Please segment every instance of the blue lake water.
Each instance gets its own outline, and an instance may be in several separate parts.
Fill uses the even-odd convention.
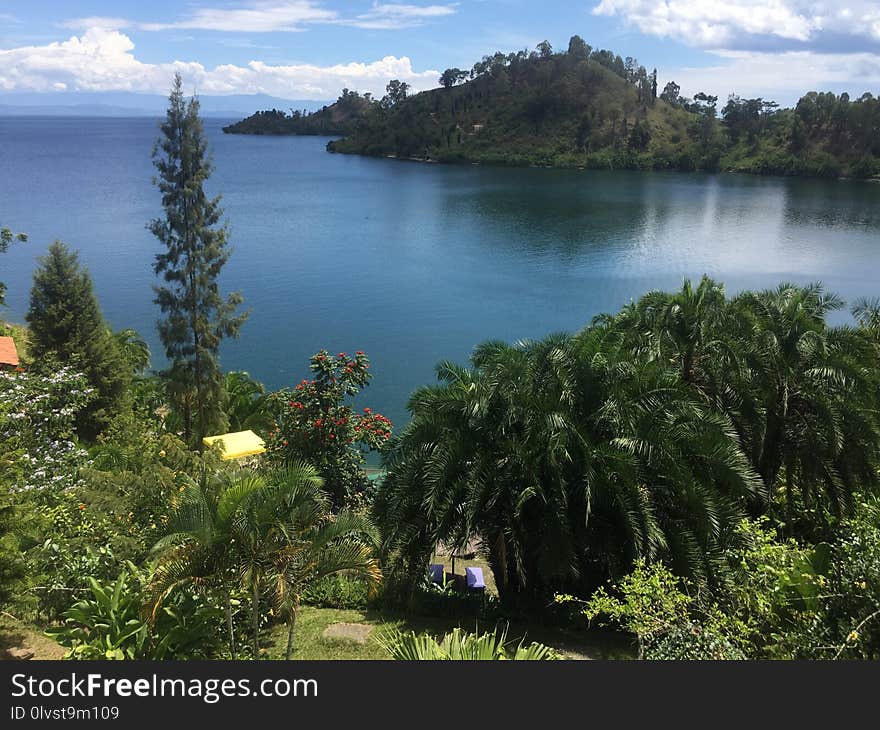
[[[581,328],[597,313],[613,310],[651,288],[676,288],[684,277],[708,274],[725,282],[729,291],[774,286],[784,279],[804,283],[818,280],[847,299],[880,294],[880,184],[721,175],[542,170],[430,165],[327,154],[325,138],[223,136],[220,120],[205,121],[217,168],[207,188],[222,195],[235,251],[223,274],[224,290],[241,290],[251,314],[239,340],[223,345],[222,364],[227,369],[245,369],[273,389],[306,377],[308,356],[322,347],[335,351],[366,350],[376,376],[362,399],[399,423],[406,421],[406,399],[413,388],[433,380],[433,366],[441,359],[466,360],[474,345],[487,338],[514,340]],[[150,342],[156,365],[163,364],[155,329],[157,309],[152,303],[152,262],[159,245],[144,226],[161,213],[159,192],[152,186],[151,149],[159,131],[157,119],[0,118],[0,223],[28,233],[31,240],[0,257],[0,280],[8,284],[6,320],[23,321],[35,260],[56,237],[76,249],[90,270],[106,317],[115,328],[134,327]]]

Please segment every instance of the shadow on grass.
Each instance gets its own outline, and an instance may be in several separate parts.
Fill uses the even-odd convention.
[[[507,641],[515,645],[521,641],[526,644],[536,642],[548,645],[570,659],[634,659],[635,653],[631,638],[625,634],[611,631],[580,629],[549,624],[541,621],[518,618],[509,619],[479,618],[474,616],[444,617],[421,615],[383,609],[368,609],[364,615],[373,624],[394,625],[402,631],[413,631],[417,633],[429,633],[437,638],[457,627],[469,632],[491,632],[497,629],[507,632]]]
[[[11,653],[17,651],[33,652],[33,660],[51,660],[63,658],[67,650],[48,637],[44,636],[40,631],[5,615],[0,617],[0,660],[13,660],[21,658]]]
[[[526,643],[535,641],[548,645],[569,659],[631,659],[635,654],[629,637],[615,632],[581,629],[542,623],[538,620],[519,619],[510,621],[479,618],[472,616],[437,616],[374,608],[363,610],[320,608],[304,606],[297,621],[292,659],[299,660],[323,659],[356,660],[389,659],[387,654],[376,639],[388,630],[413,631],[439,637],[457,627],[469,632],[507,630],[507,640],[515,644],[522,640]],[[328,627],[340,623],[368,624],[374,628],[364,643],[324,636]],[[266,657],[274,659],[283,659],[285,655],[287,632],[285,625],[277,625],[265,632]]]

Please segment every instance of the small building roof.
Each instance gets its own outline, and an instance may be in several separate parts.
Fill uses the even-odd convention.
[[[266,450],[264,441],[251,430],[236,432],[213,436],[205,437],[202,442],[209,447],[216,445],[222,450],[221,458],[225,460],[231,460],[264,453]]]
[[[2,336],[0,339],[0,365],[9,365],[17,367],[20,363],[17,351],[13,338],[9,336]]]

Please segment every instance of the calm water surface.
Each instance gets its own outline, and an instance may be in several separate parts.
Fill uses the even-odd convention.
[[[220,120],[205,121],[217,165],[208,190],[222,195],[235,251],[224,272],[224,290],[240,289],[252,313],[239,341],[223,345],[223,367],[246,370],[273,389],[307,376],[307,358],[318,349],[368,351],[376,376],[363,399],[399,423],[406,421],[406,397],[415,387],[433,380],[433,366],[443,358],[465,361],[474,345],[487,338],[513,340],[580,328],[599,312],[612,311],[651,288],[676,288],[684,277],[707,273],[727,283],[728,291],[818,280],[847,299],[880,294],[880,185],[722,175],[536,170],[426,165],[327,154],[325,138],[271,138],[222,135]],[[0,257],[0,279],[9,285],[7,319],[23,321],[35,260],[56,237],[75,247],[92,274],[104,313],[114,327],[135,327],[149,340],[157,366],[161,364],[151,289],[156,242],[144,225],[161,212],[159,193],[152,185],[151,148],[159,130],[157,119],[0,118],[0,223],[29,233],[31,240]]]

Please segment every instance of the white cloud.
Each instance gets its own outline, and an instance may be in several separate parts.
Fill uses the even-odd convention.
[[[324,9],[312,0],[296,0],[285,2],[263,0],[236,8],[200,8],[187,18],[169,23],[143,23],[138,25],[139,29],[151,31],[179,28],[232,32],[267,32],[280,31],[289,32],[302,30],[304,25],[310,23],[335,21],[339,15],[334,11]]]
[[[701,90],[717,95],[724,100],[729,93],[775,99],[784,104],[794,103],[807,90],[845,90],[858,95],[880,83],[880,0],[594,0],[593,14],[620,17],[643,33],[676,40],[709,51],[711,60],[705,67],[666,68],[663,77],[677,81],[688,96]]]
[[[355,62],[326,66],[307,64],[275,66],[254,60],[243,66],[227,64],[210,69],[197,62],[174,61],[160,64],[144,63],[134,56],[134,44],[128,36],[117,30],[96,27],[62,42],[0,50],[0,90],[53,91],[64,87],[71,91],[129,91],[145,93],[166,93],[173,73],[178,71],[183,75],[186,86],[208,95],[263,93],[284,98],[323,99],[335,97],[343,87],[381,95],[389,79],[395,78],[408,82],[415,90],[436,87],[437,70],[414,71],[409,58],[389,56],[369,63]]]
[[[869,53],[819,53],[804,51],[769,53],[738,51],[714,51],[721,63],[699,68],[670,69],[664,76],[681,84],[683,94],[690,95],[703,90],[715,94],[723,101],[731,92],[746,97],[761,96],[774,99],[784,104],[792,104],[808,90],[822,91],[830,89],[845,90],[857,96],[880,85],[880,56]]]
[[[376,2],[368,13],[360,14],[354,19],[349,20],[343,19],[340,23],[368,29],[393,29],[410,27],[421,25],[425,20],[448,16],[456,13],[456,5],[436,5],[422,6],[392,3],[384,4]]]
[[[441,5],[421,5],[374,2],[369,11],[350,17],[341,15],[336,11],[325,8],[318,0],[252,0],[237,7],[225,8],[198,8],[186,17],[175,21],[145,23],[117,17],[87,17],[68,20],[62,25],[78,30],[101,28],[115,30],[130,28],[145,31],[160,31],[172,29],[188,29],[237,33],[296,32],[305,30],[308,25],[331,24],[371,29],[399,29],[420,25],[429,20],[451,15],[456,12],[457,3]]]
[[[601,0],[593,9],[594,15],[621,16],[647,34],[678,39],[690,44],[710,48],[734,49],[747,37],[762,36],[806,43],[832,33],[844,36],[858,36],[880,42],[880,8],[875,0]]]

